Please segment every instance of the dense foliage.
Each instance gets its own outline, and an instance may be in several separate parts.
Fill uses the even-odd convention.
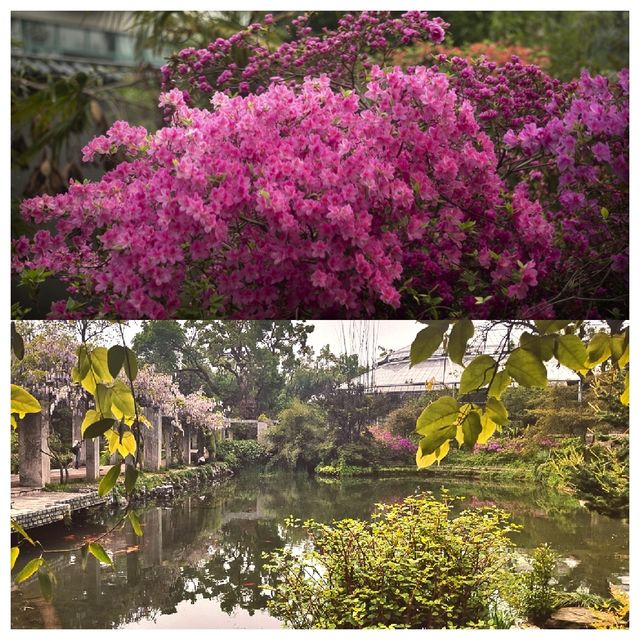
[[[502,580],[509,572],[509,552],[513,544],[507,535],[514,529],[505,513],[495,508],[465,511],[452,518],[450,501],[438,502],[429,494],[418,494],[396,504],[378,505],[369,523],[348,518],[328,525],[310,520],[303,524],[313,546],[295,554],[289,549],[274,553],[271,559],[274,581],[269,610],[288,625],[297,628],[457,628],[469,626],[485,619],[489,605],[503,585]]]
[[[436,54],[430,66],[388,68],[389,57],[399,47],[421,41],[442,42],[447,24],[422,12],[409,12],[397,19],[384,12],[342,16],[337,28],[314,36],[304,17],[293,22],[296,39],[271,50],[264,44],[271,18],[201,49],[184,48],[163,71],[165,91],[159,99],[169,123],[155,133],[119,121],[84,149],[85,160],[121,152],[129,156],[97,183],[73,183],[66,195],[39,197],[22,203],[22,216],[42,228],[32,237],[15,240],[14,269],[28,281],[33,272],[54,275],[65,283],[70,297],[52,305],[53,316],[183,317],[418,316],[456,312],[477,317],[553,317],[559,314],[587,317],[613,312],[623,316],[627,308],[628,204],[628,72],[614,78],[583,76],[566,84],[515,58],[505,64]],[[235,62],[239,49],[246,54],[243,66]]]

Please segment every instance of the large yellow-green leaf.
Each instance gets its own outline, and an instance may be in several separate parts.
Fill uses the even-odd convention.
[[[121,468],[121,464],[114,464],[111,468],[103,478],[100,482],[98,489],[98,493],[101,497],[105,495],[111,491],[115,485],[120,474]]]
[[[13,570],[16,561],[19,555],[20,549],[16,546],[11,548],[11,570]]]
[[[116,408],[125,416],[131,416],[135,415],[135,408],[134,399],[130,389],[125,383],[120,380],[116,380],[112,389],[112,401]]]
[[[463,436],[463,443],[471,449],[476,443],[479,436],[482,431],[482,426],[480,416],[477,411],[470,411],[463,420],[461,425]]]
[[[610,336],[603,332],[598,332],[592,336],[586,348],[587,358],[587,367],[592,368],[603,362],[612,355],[611,345],[612,341]]]
[[[463,394],[479,389],[490,383],[496,369],[497,365],[496,361],[490,355],[480,355],[472,360],[463,371],[460,381],[460,393]]]
[[[525,331],[520,337],[520,346],[525,349],[532,352],[542,360],[547,361],[553,357],[556,335],[534,335]]]
[[[130,464],[126,464],[125,469],[125,491],[127,495],[131,494],[135,486],[139,473],[138,469],[136,469],[134,465]]]
[[[467,319],[456,320],[449,336],[448,343],[448,355],[452,362],[463,365],[463,357],[466,351],[467,344],[474,334],[474,326],[472,321]]]
[[[499,399],[511,383],[511,378],[505,369],[497,372],[490,385],[487,393],[488,397],[494,397]]]
[[[613,358],[621,369],[625,367],[629,360],[629,331],[627,328],[623,333],[615,335],[611,337],[610,345]]]
[[[434,452],[438,465],[443,458],[448,454],[450,446],[449,440],[447,440]]]
[[[41,567],[38,572],[38,579],[41,593],[43,597],[46,601],[51,602],[53,598],[53,586],[55,579],[53,575],[50,570]]]
[[[629,391],[629,374],[627,373],[625,377],[624,387],[624,391],[620,396],[620,400],[623,405],[628,406],[630,402]]]
[[[115,419],[108,418],[104,418],[87,426],[82,436],[86,439],[90,439],[98,437],[104,435],[109,429],[113,428],[116,423]]]
[[[113,377],[109,371],[108,362],[108,350],[104,347],[97,347],[92,349],[89,356],[90,362],[90,368],[94,375],[97,382],[109,383],[113,381]]]
[[[105,418],[113,418],[112,406],[113,398],[113,389],[101,383],[96,385],[95,399],[97,412],[100,414],[100,419]]]
[[[444,443],[456,436],[457,426],[454,424],[450,424],[427,430],[423,438],[418,442],[424,456],[434,452]]]
[[[577,335],[566,335],[558,336],[556,340],[555,353],[556,359],[563,365],[577,372],[585,373],[587,370],[586,366],[587,356],[587,352],[584,343]]]
[[[78,361],[76,367],[79,380],[81,380],[85,378],[89,372],[91,366],[89,358],[87,346],[83,344],[77,349]]]
[[[89,543],[87,547],[87,551],[97,559],[101,562],[108,565],[113,566],[113,562],[102,546],[98,543]]]
[[[112,454],[117,451],[123,458],[129,455],[134,455],[137,447],[134,434],[130,431],[126,431],[120,434],[114,429],[113,429],[105,433],[108,443],[110,453]]]
[[[418,446],[416,453],[416,464],[419,469],[428,467],[436,461],[436,457],[435,453],[427,454],[423,454],[420,446]]]
[[[481,416],[480,420],[482,429],[477,439],[477,444],[485,444],[494,433],[498,425],[490,419],[490,418],[486,413]]]
[[[557,332],[563,329],[573,322],[570,320],[535,320],[534,323],[536,327],[541,334],[548,334]]]
[[[444,396],[434,401],[423,410],[417,421],[416,431],[424,436],[429,432],[440,427],[454,424],[457,419],[460,407],[459,403],[453,398],[448,396]]]
[[[128,511],[128,517],[133,529],[135,535],[139,537],[143,535],[143,531],[139,520],[137,514],[133,511]]]
[[[21,420],[28,413],[41,413],[41,406],[39,402],[36,398],[23,388],[15,384],[11,384],[11,414],[17,414]]]
[[[487,398],[486,409],[486,413],[491,420],[502,427],[508,423],[508,412],[505,406],[500,400],[493,397]]]
[[[506,363],[505,369],[509,375],[521,385],[527,387],[537,387],[542,388],[547,385],[547,371],[543,362],[534,354],[522,348],[516,348],[509,356]]]
[[[15,582],[19,583],[23,582],[33,575],[40,567],[43,563],[43,557],[39,557],[33,559],[29,561],[15,577]]]
[[[429,358],[436,350],[441,343],[444,335],[449,325],[449,321],[430,321],[427,327],[419,332],[411,345],[410,352],[410,362],[412,366]]]

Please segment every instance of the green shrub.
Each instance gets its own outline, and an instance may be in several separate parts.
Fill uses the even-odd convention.
[[[539,625],[545,622],[558,605],[558,593],[551,583],[555,575],[557,557],[555,553],[548,545],[544,544],[534,550],[532,568],[525,576],[522,601],[522,610],[527,619]]]
[[[456,518],[451,515],[452,501],[446,497],[440,502],[427,492],[406,498],[401,503],[378,505],[369,522],[347,519],[325,525],[309,519],[303,526],[312,543],[301,553],[288,548],[269,555],[273,597],[268,606],[273,615],[295,628],[458,628],[482,623],[489,624],[491,607],[511,575],[509,571],[510,551],[513,546],[507,535],[515,529],[506,513],[494,508],[462,511]]]
[[[269,459],[269,453],[268,449],[265,445],[254,440],[223,440],[216,443],[216,458],[220,461],[225,462],[232,470],[249,469],[265,465]]]
[[[277,466],[292,470],[306,470],[310,472],[321,462],[327,460],[329,451],[331,449],[330,432],[327,426],[325,413],[316,406],[294,399],[287,408],[279,414],[277,423],[268,428],[266,432],[271,456],[270,466]]]
[[[577,496],[584,500],[589,508],[608,515],[617,516],[628,516],[629,504],[629,478],[628,445],[617,450],[606,446],[595,445],[586,449],[584,463],[569,468],[567,472],[567,481],[570,487],[574,488]]]

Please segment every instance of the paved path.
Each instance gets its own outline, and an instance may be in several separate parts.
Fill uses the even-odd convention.
[[[79,479],[82,480],[86,479],[86,467],[80,467],[79,469],[71,468],[69,470],[69,480],[75,480]],[[14,488],[19,488],[25,491],[34,491],[33,488],[19,486],[19,474],[11,474],[11,482],[12,492]],[[58,469],[51,469],[50,484],[60,484],[60,475]],[[107,465],[105,466],[100,466],[100,476],[105,475],[108,470],[110,469],[111,465]],[[39,489],[35,489],[35,491],[39,491]]]

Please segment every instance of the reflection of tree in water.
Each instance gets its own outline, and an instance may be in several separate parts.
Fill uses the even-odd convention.
[[[184,567],[180,580],[173,588],[181,590],[180,598],[194,603],[199,596],[209,599],[217,598],[222,611],[231,614],[236,607],[240,607],[252,615],[258,610],[266,608],[268,598],[259,586],[268,581],[262,554],[283,546],[284,542],[278,532],[277,522],[266,520],[243,520],[221,527],[222,539],[219,547],[210,549],[210,558],[198,564]]]
[[[204,599],[215,601],[227,615],[240,608],[251,615],[266,607],[268,597],[259,587],[270,580],[261,554],[305,540],[302,529],[286,529],[281,525],[286,516],[325,522],[346,517],[367,518],[377,502],[394,502],[417,490],[432,490],[437,497],[443,484],[451,494],[469,497],[453,509],[493,502],[513,515],[513,520],[525,527],[513,539],[526,552],[546,541],[562,555],[578,558],[580,563],[562,578],[562,584],[575,588],[582,582],[603,594],[607,591],[606,579],[613,573],[628,573],[628,530],[625,523],[576,507],[575,501],[552,494],[537,493],[528,487],[435,481],[424,476],[380,479],[356,478],[334,483],[323,483],[305,475],[261,477],[246,474],[209,491],[175,500],[170,507],[148,507],[141,513],[145,536],[136,539],[129,527],[110,534],[103,544],[114,553],[115,571],[101,566],[91,557],[84,572],[77,552],[66,552],[49,558],[56,566],[58,581],[52,605],[43,609],[36,578],[23,585],[12,596],[12,627],[17,628],[60,626],[67,628],[114,628],[176,612],[179,604]],[[66,541],[62,527],[45,540],[49,548],[69,547],[107,530],[109,519],[96,525],[74,525],[74,539]]]

